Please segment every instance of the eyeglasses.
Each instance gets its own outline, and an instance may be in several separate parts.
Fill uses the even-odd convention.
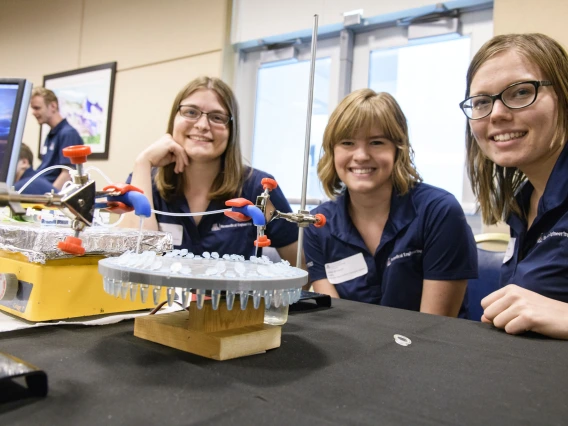
[[[499,99],[506,106],[510,109],[519,109],[527,107],[534,103],[537,97],[539,86],[552,86],[551,81],[528,81],[524,82],[520,82],[510,85],[497,95],[478,95],[467,98],[459,104],[466,117],[472,120],[476,120],[484,118],[491,114],[495,101]]]
[[[207,113],[200,110],[192,106],[186,105],[179,105],[178,110],[181,116],[191,121],[197,121],[204,114],[205,114],[210,124],[215,125],[227,125],[233,118],[229,116],[218,112],[211,112]]]

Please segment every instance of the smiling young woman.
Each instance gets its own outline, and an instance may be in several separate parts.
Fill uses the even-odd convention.
[[[318,165],[318,173],[326,193],[332,200],[316,208],[312,213],[323,213],[327,219],[326,226],[314,232],[309,227],[305,231],[304,250],[311,280],[316,291],[347,299],[441,315],[456,316],[463,300],[467,279],[477,277],[477,251],[471,230],[467,224],[461,207],[453,195],[443,190],[423,183],[413,164],[413,153],[409,141],[406,119],[395,99],[387,93],[376,93],[369,89],[362,89],[352,93],[342,100],[331,116],[324,134],[323,148],[324,153]]]
[[[140,153],[136,159],[130,183],[144,191],[149,197],[153,209],[171,213],[183,213],[212,211],[226,208],[225,201],[232,198],[241,197],[254,201],[263,191],[261,180],[266,177],[273,178],[267,173],[245,166],[242,161],[239,137],[239,122],[237,101],[231,89],[220,78],[200,77],[187,84],[174,99],[167,127],[167,133]],[[153,214],[144,221],[144,229],[161,230],[172,234],[175,248],[184,248],[198,255],[205,251],[250,256],[255,252],[256,229],[250,221],[238,224],[222,213],[187,218]],[[297,250],[297,225],[279,219],[268,224],[266,233],[282,258],[295,263]],[[282,192],[279,186],[271,192],[267,212],[275,209],[285,212],[292,211]],[[125,216],[122,226],[136,228],[139,224],[139,219],[131,213]]]
[[[547,327],[554,320],[550,313],[562,310],[562,305],[552,299],[568,303],[568,152],[566,145],[568,118],[568,55],[560,44],[544,34],[509,34],[495,37],[482,46],[471,62],[467,75],[466,99],[460,105],[468,119],[466,140],[469,174],[473,190],[479,201],[484,222],[491,225],[503,219],[510,225],[511,238],[501,271],[501,284],[503,288],[484,299],[481,303],[485,309],[484,320],[515,334],[525,330],[533,330],[560,337],[559,325]],[[568,324],[564,324],[565,335],[568,339]],[[568,304],[563,309],[568,315]]]

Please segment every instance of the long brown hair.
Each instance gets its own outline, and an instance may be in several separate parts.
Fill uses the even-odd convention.
[[[209,199],[216,199],[231,198],[240,195],[245,178],[240,146],[240,131],[238,105],[233,92],[228,85],[218,78],[202,76],[195,79],[190,82],[182,89],[178,93],[173,102],[166,132],[172,135],[174,122],[181,101],[200,89],[209,89],[215,92],[219,101],[233,119],[229,123],[229,138],[225,152],[221,155],[221,170],[213,182],[209,195]],[[175,174],[174,169],[174,163],[158,168],[155,178],[156,185],[162,198],[168,200],[173,196],[183,196],[185,182],[182,174]]]
[[[366,129],[369,135],[374,125],[379,125],[387,138],[396,146],[396,155],[391,179],[394,186],[401,195],[407,193],[414,185],[422,180],[416,169],[413,161],[414,153],[410,145],[406,118],[396,100],[388,93],[377,93],[370,89],[361,89],[353,92],[344,98],[332,113],[324,133],[322,149],[324,153],[318,164],[318,174],[325,192],[332,200],[341,193],[343,186],[336,171],[334,161],[334,146],[342,140],[351,138],[362,129]]]
[[[466,98],[470,97],[470,90],[473,79],[480,68],[485,62],[498,54],[511,49],[516,51],[528,61],[537,66],[543,74],[545,79],[552,82],[552,87],[558,97],[558,108],[557,127],[551,143],[551,149],[564,145],[567,136],[568,122],[568,55],[560,44],[548,36],[541,34],[509,34],[494,37],[483,45],[472,60],[467,73]],[[468,119],[466,129],[467,169],[473,191],[479,202],[484,223],[493,224],[506,219],[513,211],[520,216],[524,215],[515,199],[515,195],[520,187],[528,178],[517,167],[502,167],[493,162],[482,152],[471,131],[470,124]]]

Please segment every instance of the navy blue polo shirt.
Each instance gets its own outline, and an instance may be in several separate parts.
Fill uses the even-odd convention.
[[[33,182],[28,186],[25,189],[22,193],[25,194],[43,194],[53,191],[58,192],[48,180],[43,177],[43,175],[33,180]],[[18,192],[36,173],[31,167],[25,170],[21,178],[13,185]]]
[[[237,222],[222,213],[202,216],[197,227],[193,217],[175,217],[156,214],[158,225],[160,230],[171,233],[174,238],[174,248],[179,249],[187,249],[198,256],[205,251],[219,253],[220,255],[231,254],[243,255],[247,258],[255,254],[254,241],[257,237],[257,229],[250,220],[246,222]],[[271,241],[271,247],[278,248],[284,247],[297,241],[298,237],[298,226],[283,219],[277,219],[268,224],[265,233]],[[244,183],[240,197],[248,199],[254,204],[257,196],[264,192],[261,182],[263,178],[274,178],[270,175],[258,170],[246,168],[245,173],[248,177]],[[161,198],[153,180],[152,195],[155,210],[177,213],[191,213],[190,208],[184,196],[174,198],[167,202]],[[282,212],[291,212],[291,208],[281,189],[278,187],[270,192],[270,200],[276,209]],[[207,208],[207,211],[226,209],[225,200],[212,200]]]
[[[314,209],[312,213],[323,213],[327,219],[327,224],[321,228],[310,227],[305,230],[304,249],[311,281],[329,279],[326,273],[325,265],[353,256],[362,256],[369,272],[365,274],[335,285],[336,290],[341,298],[399,308],[419,311],[422,294],[423,280],[463,280],[477,277],[477,250],[471,229],[467,223],[462,209],[453,195],[441,189],[422,183],[416,185],[407,193],[401,196],[393,189],[390,212],[379,245],[374,253],[370,253],[348,213],[349,197],[348,191],[333,201],[327,202]]]
[[[60,123],[50,130],[41,148],[42,162],[36,171],[36,173],[48,167],[56,165],[71,165],[70,160],[63,156],[62,150],[67,147],[77,145],[83,145],[84,143],[78,132],[64,118]],[[52,169],[41,176],[53,183],[62,171],[61,169]]]
[[[502,287],[508,284],[515,284],[553,299],[568,302],[568,144],[563,149],[553,169],[537,208],[537,215],[531,227],[527,231],[527,220],[513,213],[507,221],[510,227],[510,245],[502,266],[500,283]],[[517,194],[517,200],[522,211],[528,213],[533,186],[528,180]]]

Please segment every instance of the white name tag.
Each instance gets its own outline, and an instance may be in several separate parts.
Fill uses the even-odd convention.
[[[368,274],[368,268],[362,253],[357,254],[335,262],[325,264],[325,268],[328,281],[332,284],[339,284],[347,281]]]
[[[158,223],[158,227],[160,231],[170,233],[172,236],[174,245],[178,246],[182,244],[183,236],[183,229],[182,225],[177,224],[163,223]]]
[[[509,241],[507,248],[504,255],[503,262],[504,263],[508,262],[508,261],[513,257],[515,249],[516,238],[511,238]]]

